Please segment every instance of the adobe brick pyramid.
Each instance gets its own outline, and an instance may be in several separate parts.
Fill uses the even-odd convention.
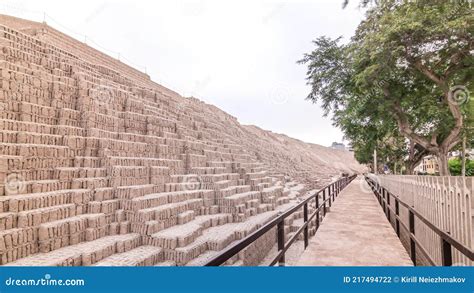
[[[303,142],[251,126],[240,125],[237,119],[213,106],[192,98],[186,98],[154,82],[146,75],[44,24],[0,15],[0,82],[0,264],[19,266],[76,266],[201,265],[221,250],[249,234],[292,205],[309,190],[325,185],[343,172],[358,172],[363,170],[350,153]],[[257,265],[275,244],[275,233],[270,233],[229,261],[227,265]],[[301,221],[301,212],[287,222],[290,237]]]

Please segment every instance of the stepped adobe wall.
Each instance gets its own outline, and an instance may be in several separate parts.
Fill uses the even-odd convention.
[[[195,98],[186,98],[150,80],[149,76],[126,65],[44,24],[0,15],[0,265],[200,265],[219,251],[253,231],[292,205],[309,190],[324,185],[344,172],[357,172],[362,170],[350,153],[306,143],[252,126],[241,126],[236,118]],[[259,241],[260,250],[252,246],[228,263],[237,265],[256,265],[275,244],[275,236],[270,233]],[[301,215],[297,213],[287,224],[287,230],[294,231]]]

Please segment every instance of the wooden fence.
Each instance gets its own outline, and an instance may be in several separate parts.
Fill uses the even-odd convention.
[[[447,232],[454,238],[470,249],[474,249],[474,182],[474,177],[444,176],[412,176],[390,175],[372,175],[368,176],[413,208],[437,227],[443,231]],[[421,221],[417,221],[415,225],[416,235],[431,257],[437,264],[441,264],[442,259],[441,252],[441,238]],[[472,261],[453,248],[453,265],[474,265]],[[408,226],[409,217],[407,209],[400,206],[400,213],[401,219]],[[406,247],[410,246],[408,233],[401,233],[402,242]],[[394,207],[394,201],[389,204]],[[427,263],[420,259],[421,263]]]

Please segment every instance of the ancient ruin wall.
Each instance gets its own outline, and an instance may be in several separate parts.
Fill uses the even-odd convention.
[[[199,265],[222,249],[244,237],[290,206],[309,189],[324,184],[342,172],[362,170],[349,153],[304,143],[286,136],[239,124],[237,119],[213,106],[192,98],[183,98],[173,91],[151,81],[148,76],[55,30],[47,25],[1,15],[0,20],[0,250],[0,263],[11,265]],[[264,256],[249,251],[232,260],[236,264],[255,264]]]

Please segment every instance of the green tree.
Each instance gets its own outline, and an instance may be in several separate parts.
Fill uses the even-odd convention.
[[[352,120],[355,112],[362,115],[355,121],[364,127],[374,124],[385,126],[396,124],[399,134],[407,138],[413,145],[440,157],[440,175],[448,175],[448,151],[459,144],[464,123],[464,112],[467,107],[463,97],[468,96],[472,87],[473,67],[473,58],[470,52],[474,46],[472,35],[473,30],[473,15],[469,3],[419,1],[413,3],[394,1],[384,1],[368,10],[366,18],[359,26],[354,37],[345,45],[340,45],[340,39],[332,40],[325,37],[320,37],[314,41],[316,48],[299,62],[308,65],[307,79],[312,88],[308,98],[314,102],[321,101],[326,114],[332,111],[335,123],[347,133],[354,123],[343,117],[350,116]]]
[[[457,176],[461,175],[462,166],[461,159],[457,158],[455,158],[449,160],[449,168],[452,175]],[[466,163],[466,169],[465,167],[466,172],[466,176],[474,176],[474,160],[467,160]]]
[[[377,117],[375,104],[366,106],[360,103],[349,103],[342,112],[335,111],[336,120],[334,124],[342,129],[345,134],[345,138],[351,142],[357,160],[361,163],[373,166],[373,150],[377,148],[379,163],[387,164],[392,171],[398,170],[399,171],[404,164],[408,174],[412,174],[414,168],[428,152],[415,143],[409,141],[399,134],[396,124],[391,120]],[[374,111],[367,111],[367,108],[373,108]]]

